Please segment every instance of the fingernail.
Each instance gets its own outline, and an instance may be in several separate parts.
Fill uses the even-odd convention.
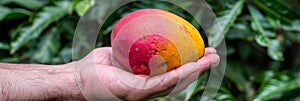
[[[220,60],[219,56],[215,55],[214,57],[213,55],[213,58],[211,66],[213,68],[218,66],[220,61]]]

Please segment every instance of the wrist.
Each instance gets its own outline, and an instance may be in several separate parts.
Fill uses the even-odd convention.
[[[57,78],[56,81],[57,82],[56,85],[57,86],[56,91],[61,93],[55,93],[57,94],[53,96],[56,98],[58,98],[70,100],[84,100],[84,98],[79,88],[75,78],[73,65],[74,65],[75,62],[71,62],[71,63],[61,65],[57,65],[53,67],[56,68],[61,68],[59,72],[61,75],[57,75],[53,78]]]
[[[72,63],[65,64],[61,65],[47,65],[25,64],[6,64],[0,63],[0,89],[2,93],[0,98],[6,100],[40,100],[63,99],[74,100],[78,99],[82,100],[83,98],[75,80],[73,67]]]

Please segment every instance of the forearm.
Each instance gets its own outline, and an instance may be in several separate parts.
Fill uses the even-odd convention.
[[[47,65],[25,64],[12,64],[0,63],[0,100],[38,100],[61,99],[70,99],[74,100],[77,99],[82,100],[83,98],[75,80],[72,63],[68,64],[60,65]]]

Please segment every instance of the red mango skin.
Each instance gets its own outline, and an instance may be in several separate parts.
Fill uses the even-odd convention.
[[[193,26],[183,19],[171,13],[162,10],[154,9],[143,9],[131,13],[122,18],[115,26],[111,34],[111,41],[113,49],[113,53],[118,62],[128,69],[137,74],[152,75],[157,75],[169,71],[178,67],[188,62],[195,61],[199,58],[203,56],[204,52],[204,43],[199,33]],[[142,18],[148,18],[145,16],[156,18],[162,18],[155,21],[146,23],[151,27],[144,29],[139,26],[143,26],[142,22],[143,22]],[[196,58],[188,52],[182,52],[177,49],[192,49],[194,48],[197,52]],[[140,22],[130,26],[130,22],[135,22],[133,21],[139,18]],[[151,58],[156,56],[160,56],[164,59],[153,59],[151,62]],[[121,38],[116,38],[117,34],[122,34]],[[186,36],[191,38],[192,42],[189,42]],[[139,38],[134,38],[131,36],[143,36]],[[170,41],[168,37],[173,37]],[[179,35],[173,33],[182,33]],[[189,44],[195,44],[195,47]],[[163,26],[159,26],[160,22]],[[151,32],[151,34],[145,33],[147,32]],[[160,20],[162,19],[168,19],[166,20]],[[157,23],[158,25],[152,25]],[[138,31],[140,33],[134,33]],[[174,35],[178,35],[174,38]],[[178,39],[180,41],[175,41]]]
[[[176,49],[174,44],[171,41],[164,37],[157,34],[152,34],[139,39],[134,43],[130,49],[129,56],[129,60],[130,66],[132,71],[137,74],[152,75],[156,75],[172,69],[174,68],[167,68],[167,63],[165,62],[169,62],[168,66],[171,67],[176,67],[180,66],[180,57],[178,53],[179,53]],[[150,63],[150,59],[156,55],[158,55],[163,57],[167,57],[169,58],[164,58],[164,61],[161,61],[157,60],[151,68]]]
[[[112,43],[116,35],[122,27],[132,20],[140,16],[142,16],[150,14],[156,14],[160,15],[164,13],[164,12],[157,11],[156,9],[141,9],[143,10],[139,10],[131,13],[126,16],[125,16],[121,19],[117,22],[119,23],[117,23],[112,31],[111,36],[111,43]]]

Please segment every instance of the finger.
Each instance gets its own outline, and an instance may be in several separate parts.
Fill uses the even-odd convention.
[[[199,73],[195,73],[197,72],[193,73],[187,77],[180,80],[177,85],[171,93],[175,93],[181,91],[187,87],[199,77],[199,75],[203,74],[198,72]]]
[[[197,64],[199,65],[193,64],[191,63],[183,66],[180,68],[185,68],[180,71],[184,70],[186,72],[182,72],[182,74],[179,80],[176,80],[176,84],[173,84],[174,82],[173,80],[173,83],[167,82],[167,80],[165,80],[167,84],[168,83],[171,84],[168,88],[169,89],[165,89],[160,93],[153,95],[154,97],[158,96],[162,96],[167,94],[174,93],[180,91],[185,88],[199,77],[199,75],[203,73],[205,71],[209,69],[214,64],[219,63],[219,56],[215,54],[210,54],[206,56],[205,56],[197,61]],[[175,86],[173,85],[177,85],[175,89],[170,87]]]
[[[108,87],[111,88],[110,91],[115,93],[114,94],[118,97],[123,99],[126,98],[130,99],[133,98],[137,98],[142,97],[148,95],[147,92],[143,92],[145,91],[143,86],[144,86],[147,76],[141,76],[130,73],[123,70],[119,68],[115,67],[111,68],[108,69],[112,69],[112,71],[107,73],[113,73],[113,75],[111,74],[107,74],[107,76],[112,76],[106,78],[114,78],[114,80],[109,80],[112,82],[116,82],[117,84],[115,85],[107,84]],[[140,96],[136,97],[137,94],[140,94]],[[104,70],[103,72],[105,72]],[[131,93],[128,93],[129,92]]]
[[[118,79],[124,84],[129,87],[134,88],[142,89],[146,88],[144,86],[146,82],[147,76],[136,75],[129,72],[128,72],[116,67],[114,67],[114,72]]]
[[[97,48],[92,51],[93,52],[98,54],[96,55],[106,56],[104,55],[111,56],[112,52],[112,48],[110,47],[100,47],[102,48]]]
[[[215,54],[211,54],[207,55],[198,60],[196,63],[200,65],[200,71],[204,71],[210,69],[212,65],[214,67],[215,67],[219,64],[220,60],[220,59],[219,55]]]
[[[161,93],[167,89],[169,89],[169,87],[165,88],[161,87],[161,89],[152,90],[157,87],[154,86],[159,85],[160,81],[161,83],[161,79],[160,77],[154,78],[148,77],[150,76],[142,75],[135,75],[131,73],[129,73],[118,68],[115,69],[117,75],[123,86],[124,87],[120,87],[124,89],[124,88],[127,89],[127,92],[124,92],[127,94],[121,94],[126,96],[126,98],[132,99],[130,98],[139,99],[149,98],[149,96],[157,93]],[[170,87],[173,88],[175,87]],[[132,93],[127,93],[130,92]],[[138,95],[140,96],[137,96]]]
[[[156,76],[149,78],[148,81],[150,83],[154,81],[158,82],[156,81],[160,82],[156,84],[152,89],[150,93],[156,93],[164,91],[170,88],[172,88],[172,86],[176,85],[177,82],[180,78],[180,76],[177,71],[174,70],[170,71],[166,73]]]
[[[112,56],[112,51],[111,47],[103,47],[101,48],[97,48],[92,51],[94,57],[95,63],[97,63],[105,65],[110,65],[113,63],[111,62]]]
[[[215,48],[209,47],[207,48],[205,48],[205,54],[204,52],[205,55],[210,54],[216,54],[217,52]]]
[[[152,77],[136,75],[123,71],[120,71],[117,73],[122,81],[128,83],[125,85],[131,85],[131,88],[137,88],[143,91],[144,92],[140,92],[141,95],[153,95],[153,94],[161,92],[161,94],[154,95],[156,96],[165,95],[163,94],[168,94],[173,87],[177,84],[179,80],[186,78],[189,80],[184,83],[181,84],[183,85],[179,87],[178,90],[182,90],[184,88],[198,77],[200,73],[201,73],[210,68],[211,64],[219,61],[218,56],[219,55],[213,54],[209,54],[200,59],[196,62],[191,62],[184,65],[179,68],[176,69],[160,75]]]
[[[170,95],[172,91],[173,91],[176,86],[175,85],[161,92],[153,93],[147,97],[147,99],[151,99],[164,96]]]
[[[149,80],[150,81],[154,79],[161,79],[160,83],[154,87],[152,89],[151,93],[163,92],[164,91],[170,88],[171,88],[176,85],[181,78],[184,78],[190,75],[191,73],[196,72],[198,71],[197,67],[198,64],[194,62],[190,62],[192,63],[188,63],[184,65],[179,68],[170,71],[165,73],[158,76],[151,77]]]
[[[196,73],[196,72],[194,73],[188,77],[183,79],[179,80],[176,85],[174,85],[163,91],[155,93],[154,94],[149,96],[150,99],[153,98],[164,96],[165,96],[177,93],[177,92],[182,90],[184,89],[194,81],[198,78],[199,74],[200,73]]]
[[[184,89],[197,79],[199,76],[199,75],[203,74],[203,72],[207,71],[209,69],[218,65],[220,60],[220,57],[216,54],[210,54],[198,60],[197,62],[199,65],[199,70],[198,74],[197,72],[192,73],[187,77],[179,80],[181,81],[179,82],[176,87],[171,93],[180,91]]]
[[[210,68],[212,64],[217,63],[218,63],[219,59],[219,56],[215,54],[209,54],[200,59],[196,62],[191,62],[184,65],[176,69],[157,76],[144,78],[146,77],[139,78],[139,76],[137,75],[135,75],[134,79],[128,80],[124,80],[127,81],[136,82],[131,84],[135,86],[137,87],[142,88],[148,89],[146,88],[150,88],[153,90],[150,92],[156,92],[163,91],[177,84],[180,79],[188,78],[191,82],[196,79],[199,75]],[[126,73],[128,78],[129,74]],[[189,78],[187,77],[192,76]]]

